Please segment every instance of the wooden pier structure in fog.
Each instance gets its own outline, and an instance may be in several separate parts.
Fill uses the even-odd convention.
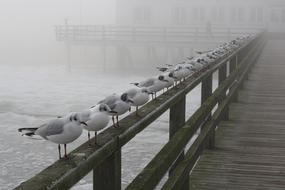
[[[169,122],[169,140],[162,148],[125,189],[132,190],[144,190],[153,189],[160,183],[160,188],[166,190],[191,189],[204,190],[238,189],[284,189],[285,161],[285,137],[284,119],[285,109],[284,96],[285,90],[283,81],[285,68],[284,41],[268,38],[268,34],[262,33],[232,53],[218,60],[201,73],[190,77],[175,87],[158,96],[156,100],[151,101],[139,109],[139,117],[134,112],[120,121],[121,128],[108,128],[98,135],[98,143],[102,146],[90,147],[87,142],[74,150],[69,154],[70,160],[60,160],[33,177],[19,185],[16,189],[26,190],[37,189],[69,189],[91,171],[93,171],[93,187],[97,190],[121,190],[121,149],[125,145],[166,111],[170,109]],[[201,105],[189,119],[185,117],[186,101],[186,96],[192,89],[201,84]],[[217,71],[219,86],[213,90],[213,76]],[[191,138],[193,142],[189,145]]]
[[[216,44],[222,41],[228,41],[233,38],[246,34],[253,34],[262,29],[263,28],[249,28],[231,27],[231,28],[204,26],[163,26],[159,27],[151,26],[130,26],[108,25],[69,25],[66,20],[66,25],[59,25],[55,26],[56,37],[56,41],[68,43],[71,45],[92,45],[96,46],[109,45],[132,45],[132,44],[145,46],[146,45],[159,45],[188,46],[192,43],[205,43],[207,44],[212,43]]]
[[[71,25],[66,20],[66,24],[55,26],[55,35],[57,41],[65,44],[67,55],[67,65],[69,69],[72,67],[72,50],[81,47],[90,48],[92,47],[100,50],[99,57],[102,58],[101,63],[104,69],[108,68],[110,50],[115,50],[115,54],[111,56],[116,56],[116,61],[115,65],[131,68],[138,64],[152,66],[156,65],[177,63],[183,57],[195,55],[195,50],[203,50],[215,47],[236,37],[247,34],[254,34],[262,29],[257,27],[248,28],[235,27],[227,28],[215,26],[214,27],[197,25],[189,26],[163,26],[159,27],[151,26],[134,26],[104,25]],[[140,61],[137,59],[138,53],[142,55],[141,57],[145,59],[143,63],[136,63]]]

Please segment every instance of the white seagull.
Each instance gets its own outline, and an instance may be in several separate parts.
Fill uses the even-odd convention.
[[[178,81],[180,81],[181,82],[183,78],[185,78],[187,75],[187,70],[189,70],[185,68],[183,64],[179,63],[181,64],[179,64],[175,67],[174,71],[171,72],[175,78],[176,83]]]
[[[90,138],[90,131],[94,131],[95,137],[95,144],[97,144],[97,132],[101,130],[107,126],[109,122],[110,118],[108,114],[109,113],[117,113],[110,109],[108,105],[104,104],[100,104],[95,106],[90,109],[86,110],[83,111],[78,113],[79,115],[80,120],[85,122],[88,125],[84,125],[83,128],[88,131],[88,139],[89,145],[91,145]]]
[[[163,75],[168,82],[167,83],[165,86],[165,87],[167,90],[172,86],[173,86],[175,82],[177,79],[178,78],[174,76],[173,72],[165,72],[167,73],[163,73]]]
[[[107,113],[112,116],[113,126],[114,127],[119,127],[119,121],[118,116],[123,114],[130,110],[130,104],[133,103],[133,100],[129,98],[127,93],[123,93],[121,96],[114,94],[107,97],[103,100],[102,100],[97,104],[106,104],[111,110],[112,111]],[[116,116],[117,121],[115,124],[115,117]]]
[[[64,157],[67,158],[66,144],[70,143],[77,139],[82,133],[82,128],[81,124],[88,125],[84,122],[81,122],[78,117],[78,113],[73,113],[61,118],[57,118],[52,120],[47,123],[40,126],[41,127],[33,128],[22,128],[18,129],[19,132],[23,132],[23,135],[29,136],[38,135],[45,139],[55,143],[58,144],[59,157],[61,160],[61,146],[59,145],[63,144],[64,146]]]
[[[149,78],[139,83],[130,83],[133,84],[140,88],[145,88],[149,91],[153,93],[154,93],[155,99],[156,97],[156,92],[158,92],[164,88],[165,88],[165,87],[169,81],[165,79],[166,78],[162,75],[160,75],[157,77]],[[152,97],[153,99],[153,94]]]
[[[147,103],[149,100],[149,94],[154,94],[151,92],[146,88],[133,88],[128,90],[124,93],[127,93],[129,98],[132,99],[133,103],[131,103],[131,106],[135,106],[136,108],[136,115],[138,115],[138,107],[143,105]]]

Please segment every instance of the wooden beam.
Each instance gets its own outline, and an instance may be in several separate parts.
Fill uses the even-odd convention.
[[[181,100],[172,106],[170,107],[169,124],[169,138],[171,141],[171,139],[179,129],[181,129],[185,124],[185,112],[186,100],[186,96],[185,96],[181,98]],[[172,166],[169,170],[169,174],[170,176],[172,172],[176,167],[184,158],[184,151],[183,148],[181,152],[178,156]],[[181,190],[188,190],[189,188],[189,181],[185,180]]]
[[[103,163],[93,170],[93,190],[120,190],[121,188],[121,150],[118,150],[110,156],[110,157],[103,161]]]

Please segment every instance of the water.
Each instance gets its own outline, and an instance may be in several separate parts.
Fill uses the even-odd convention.
[[[106,96],[115,92],[119,93],[133,86],[128,83],[139,81],[148,76],[154,75],[155,71],[141,72],[108,72],[110,73],[96,72],[91,69],[86,70],[82,69],[75,70],[71,73],[67,72],[64,67],[57,66],[39,67],[29,66],[25,67],[17,66],[2,66],[0,68],[0,142],[0,189],[12,189],[22,182],[28,179],[40,171],[54,162],[58,158],[57,151],[57,145],[50,142],[22,137],[17,131],[18,128],[25,127],[35,127],[54,117],[65,114],[71,111],[79,111],[90,107]],[[161,148],[168,139],[168,111],[149,127],[137,136],[123,148],[122,153],[122,175],[123,177],[122,182],[124,187],[133,179]],[[187,100],[187,116],[195,111],[200,104],[199,87],[191,93],[191,98]],[[74,189],[88,189],[92,180],[90,174],[75,186]],[[68,146],[68,152],[87,140],[87,135],[85,132],[80,138]]]

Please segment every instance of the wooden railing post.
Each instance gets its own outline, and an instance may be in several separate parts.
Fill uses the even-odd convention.
[[[172,106],[170,107],[169,124],[169,139],[171,139],[174,134],[181,128],[185,125],[185,110],[186,102],[186,98],[185,95],[182,99]],[[176,167],[184,158],[184,150],[183,150],[176,160],[174,164],[172,166],[169,171],[169,176],[170,176],[172,172]],[[188,178],[183,185],[183,188],[180,190],[188,190],[189,188],[189,176]]]
[[[113,154],[107,159],[99,166],[95,169],[93,171],[93,190],[120,190],[121,188],[121,150],[119,150]]]
[[[232,59],[230,61],[230,66],[229,64],[230,67],[229,69],[230,71],[231,74],[236,68],[236,56],[232,57]]]
[[[212,95],[212,74],[209,75],[209,76],[202,81],[201,94],[201,104],[203,104],[207,99],[209,97]]]
[[[237,55],[238,57],[237,63],[238,65],[241,59],[242,61],[242,58],[246,56],[247,53],[250,49],[251,48],[249,44],[248,46],[241,50]],[[248,77],[246,74],[245,78],[247,79]]]
[[[212,74],[209,75],[209,76],[202,81],[201,94],[201,104],[203,104],[207,99],[209,97],[212,95]],[[207,148],[211,149],[214,148],[215,144],[215,130],[213,127],[213,129],[210,133],[209,138],[209,142],[207,146]],[[207,120],[206,121],[211,119],[211,111],[205,120]],[[202,129],[200,130],[203,130],[203,126]]]
[[[226,63],[222,65],[219,69],[218,77],[218,81],[219,87],[223,81],[227,78],[227,65]],[[229,118],[229,108],[225,108],[225,110],[222,117],[220,118],[223,120],[228,120]],[[222,97],[221,96],[221,100],[219,103],[220,106],[220,103],[226,96],[226,91]]]
[[[237,67],[237,55],[233,57],[232,58],[230,61],[229,67],[230,75]],[[235,103],[238,99],[238,91],[233,97],[232,101],[233,100]]]

